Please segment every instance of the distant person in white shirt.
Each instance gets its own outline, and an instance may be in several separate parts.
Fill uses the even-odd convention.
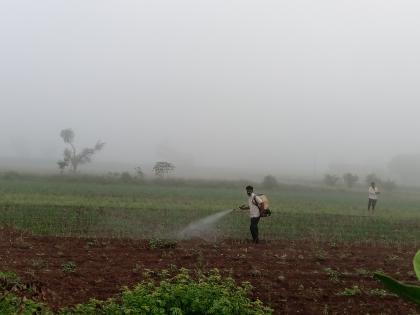
[[[377,187],[376,187],[374,182],[372,182],[368,190],[368,199],[369,197],[368,206],[368,210],[369,212],[371,208],[372,209],[372,213],[374,212],[376,204],[378,199],[378,195],[380,194]]]
[[[248,199],[248,207],[247,205],[243,205],[239,207],[240,209],[245,210],[249,209],[250,210],[249,215],[250,213],[250,230],[253,240],[253,242],[257,244],[259,242],[258,231],[258,225],[260,218],[260,211],[259,207],[263,202],[260,197],[257,196],[253,191],[253,187],[248,185],[246,188],[246,191],[249,198]]]

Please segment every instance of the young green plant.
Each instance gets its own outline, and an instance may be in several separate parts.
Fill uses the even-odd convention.
[[[413,302],[420,305],[420,286],[416,285],[412,285],[403,283],[393,278],[382,273],[374,273],[374,278],[378,280],[385,285],[388,290],[409,301]],[[414,257],[413,262],[414,270],[418,280],[420,280],[420,249]]]

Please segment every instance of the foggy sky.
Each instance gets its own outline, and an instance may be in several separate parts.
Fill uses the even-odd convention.
[[[36,1],[2,0],[0,4],[0,127],[0,156],[60,159],[64,145],[59,137],[60,129],[73,128],[78,146],[92,145],[99,139],[107,143],[105,149],[95,159],[99,161],[117,161],[142,164],[164,159],[180,164],[227,168],[259,169],[273,173],[287,171],[321,172],[333,163],[384,165],[396,154],[420,154],[419,138],[420,62],[420,4],[416,1],[310,1],[220,1],[174,0],[162,1],[46,0]]]

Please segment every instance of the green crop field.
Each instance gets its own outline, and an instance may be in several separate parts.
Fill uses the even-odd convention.
[[[196,220],[225,209],[231,209],[247,202],[242,183],[175,180],[159,182],[153,181],[138,183],[123,183],[116,181],[101,181],[89,177],[83,178],[20,176],[9,178],[4,176],[0,181],[0,224],[40,234],[56,235],[124,237],[137,238],[175,238],[180,230]],[[262,191],[270,197],[273,214],[270,218],[263,218],[260,227],[261,237],[267,239],[299,239],[332,240],[417,242],[420,238],[420,193],[414,189],[398,189],[392,192],[385,192],[381,195],[375,215],[368,215],[366,210],[367,202],[367,192],[361,188],[351,190],[281,185],[278,189]],[[249,238],[247,211],[234,211],[218,222],[209,233],[221,238]],[[257,192],[263,190],[256,185]]]

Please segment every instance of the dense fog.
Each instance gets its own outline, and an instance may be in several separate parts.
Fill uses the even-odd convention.
[[[399,182],[420,183],[419,109],[420,91],[417,85],[420,80],[420,4],[416,1],[247,1],[195,1],[191,0],[165,1],[75,1],[31,1],[5,0],[0,2],[0,34],[1,42],[0,65],[0,169],[29,166],[39,170],[58,171],[56,162],[61,159],[66,146],[59,134],[62,129],[71,128],[75,134],[74,143],[77,148],[91,147],[99,140],[106,142],[104,149],[93,156],[93,162],[80,168],[80,172],[101,168],[105,170],[132,170],[134,166],[141,166],[147,174],[156,161],[169,161],[175,165],[177,176],[247,177],[263,175],[321,177],[326,173],[354,172],[361,175],[374,172]]]

